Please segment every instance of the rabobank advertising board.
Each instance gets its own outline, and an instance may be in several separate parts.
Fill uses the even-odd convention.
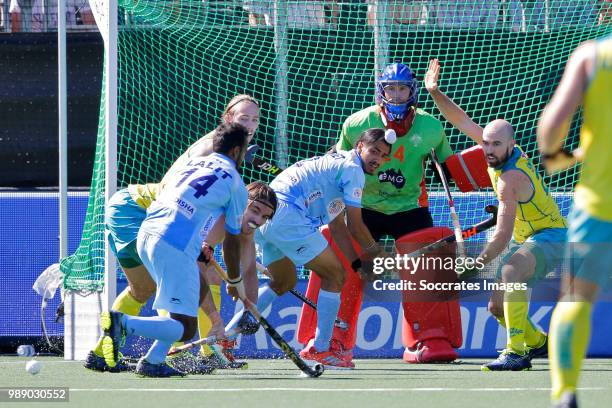
[[[355,358],[401,358],[404,348],[402,344],[402,329],[403,311],[399,295],[396,302],[386,299],[382,301],[369,300],[367,292],[358,321]],[[498,354],[497,350],[504,349],[506,342],[506,332],[492,316],[487,309],[488,297],[482,293],[474,297],[467,296],[461,300],[461,312],[463,343],[459,350],[460,357],[492,357]],[[296,330],[302,308],[302,302],[288,292],[276,300],[271,307],[263,311],[263,315],[292,346],[299,349],[303,346],[296,341]],[[593,327],[591,344],[588,352],[590,356],[612,356],[612,296],[606,293],[594,308],[593,321],[597,322]],[[255,335],[239,337],[237,355],[247,358],[252,357],[282,357],[281,351],[261,328]],[[547,331],[551,315],[556,302],[543,300],[531,301],[529,314],[533,323]],[[224,293],[222,312],[223,318],[227,321],[240,306],[235,303]],[[296,289],[302,293],[306,291],[307,281],[299,281]],[[546,286],[558,286],[558,282],[551,280]],[[548,288],[539,288],[540,292]]]

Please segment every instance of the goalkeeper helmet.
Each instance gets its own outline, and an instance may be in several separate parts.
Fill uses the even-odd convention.
[[[418,82],[409,67],[397,61],[395,63],[388,65],[377,79],[376,84],[377,94],[377,98],[384,106],[391,120],[396,121],[403,120],[406,116],[408,111],[412,105],[416,107],[419,89]],[[411,90],[407,100],[400,101],[389,99],[385,96],[385,87],[393,85],[402,85],[406,86]]]

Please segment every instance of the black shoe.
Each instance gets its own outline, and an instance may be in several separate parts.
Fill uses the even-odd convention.
[[[135,366],[126,362],[120,353],[119,359],[115,367],[109,367],[103,356],[98,356],[94,351],[90,351],[87,356],[84,365],[85,368],[95,371],[102,372],[112,372],[112,373],[133,371],[135,370]]]
[[[173,368],[169,366],[164,362],[159,364],[155,364],[149,363],[143,356],[139,361],[136,367],[135,373],[140,376],[145,377],[163,378],[170,377],[184,377],[186,374]]]
[[[547,358],[548,356],[548,336],[546,336],[544,342],[540,347],[530,348],[529,349],[527,353],[527,357],[531,360],[535,358]]]
[[[119,350],[125,341],[125,330],[122,326],[120,321],[122,313],[114,311],[109,311],[105,312],[102,312],[100,318],[101,326],[104,331],[104,335],[102,341],[102,351],[106,362],[109,367],[114,368],[117,364],[119,360]]]
[[[576,394],[572,392],[565,392],[561,397],[557,403],[553,405],[553,408],[576,408],[578,407],[576,398]]]
[[[171,357],[167,358],[166,363],[171,367],[186,374],[202,375],[211,374],[213,373],[216,367],[200,356],[196,356],[188,351],[184,351],[184,352]]]
[[[497,359],[489,363],[487,363],[481,366],[481,371],[521,371],[528,370],[532,368],[530,361],[526,355],[521,355],[514,352],[511,350],[507,349],[502,351],[502,352]]]

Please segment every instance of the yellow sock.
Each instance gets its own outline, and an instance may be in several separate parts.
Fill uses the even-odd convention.
[[[201,339],[207,337],[209,332],[212,327],[212,323],[209,317],[205,314],[201,308],[200,308],[198,312],[198,325],[199,335]],[[210,290],[214,305],[220,312],[221,300],[221,292],[220,285],[209,285],[209,290]],[[205,356],[209,356],[213,354],[212,349],[207,345],[202,345],[201,348],[200,353]]]
[[[129,287],[126,287],[116,298],[111,308],[112,309],[123,313],[128,315],[137,316],[140,312],[144,304],[135,299],[131,294]],[[94,353],[99,356],[102,356],[102,340],[101,338],[94,349]]]
[[[533,348],[542,346],[546,338],[546,334],[535,327],[532,321],[528,317],[525,329],[525,346]],[[504,315],[503,317],[494,316],[495,318],[502,327],[506,328],[506,323]]]
[[[507,291],[504,294],[504,313],[507,331],[507,347],[515,352],[521,354],[525,354],[525,327],[527,323],[528,309],[528,295],[526,290],[516,290],[511,292]]]
[[[545,333],[539,330],[533,323],[531,319],[527,318],[525,329],[525,345],[532,348],[541,347],[544,343],[546,337]]]
[[[592,304],[588,302],[558,302],[551,319],[550,330],[549,353],[551,379],[553,400],[559,399],[565,391],[575,392],[582,362],[586,352],[590,336],[591,324],[590,320]]]

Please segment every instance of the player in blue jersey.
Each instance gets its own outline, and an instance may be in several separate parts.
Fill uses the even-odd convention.
[[[137,375],[156,377],[180,376],[185,374],[168,366],[164,360],[173,342],[190,340],[194,335],[197,325],[197,313],[201,295],[207,291],[200,289],[201,283],[196,260],[200,252],[202,241],[200,230],[210,220],[225,214],[224,260],[228,268],[230,292],[244,297],[244,287],[240,273],[240,244],[241,220],[247,205],[247,190],[238,171],[246,153],[248,130],[240,124],[223,124],[218,127],[213,140],[213,153],[207,157],[190,159],[184,167],[168,180],[166,187],[148,209],[138,235],[138,254],[157,285],[154,308],[167,310],[171,316],[145,317],[136,317],[113,311],[104,312],[101,316],[101,325],[104,331],[103,352],[107,364],[112,367],[117,363],[119,346],[126,335],[136,335],[156,339],[147,354],[139,360],[136,370]]]
[[[340,293],[344,280],[344,270],[341,263],[318,228],[328,223],[332,237],[357,271],[368,270],[361,262],[369,262],[382,251],[363,222],[361,214],[361,201],[365,178],[364,172],[371,174],[379,168],[391,150],[391,144],[386,141],[384,129],[370,129],[363,132],[354,150],[330,154],[301,161],[284,170],[270,185],[276,193],[278,204],[274,218],[262,226],[256,233],[256,241],[262,248],[264,265],[268,267],[271,277],[270,282],[259,289],[257,308],[263,311],[279,296],[293,288],[296,282],[296,265],[302,265],[316,272],[322,280],[321,289],[318,299],[318,318],[316,335],[300,354],[305,360],[319,362],[330,368],[352,368],[351,364],[341,360],[329,348],[334,323],[340,304]],[[364,253],[360,260],[352,245],[351,236],[360,244]],[[240,317],[238,313],[225,329],[232,329]],[[343,215],[346,210],[346,225]]]

